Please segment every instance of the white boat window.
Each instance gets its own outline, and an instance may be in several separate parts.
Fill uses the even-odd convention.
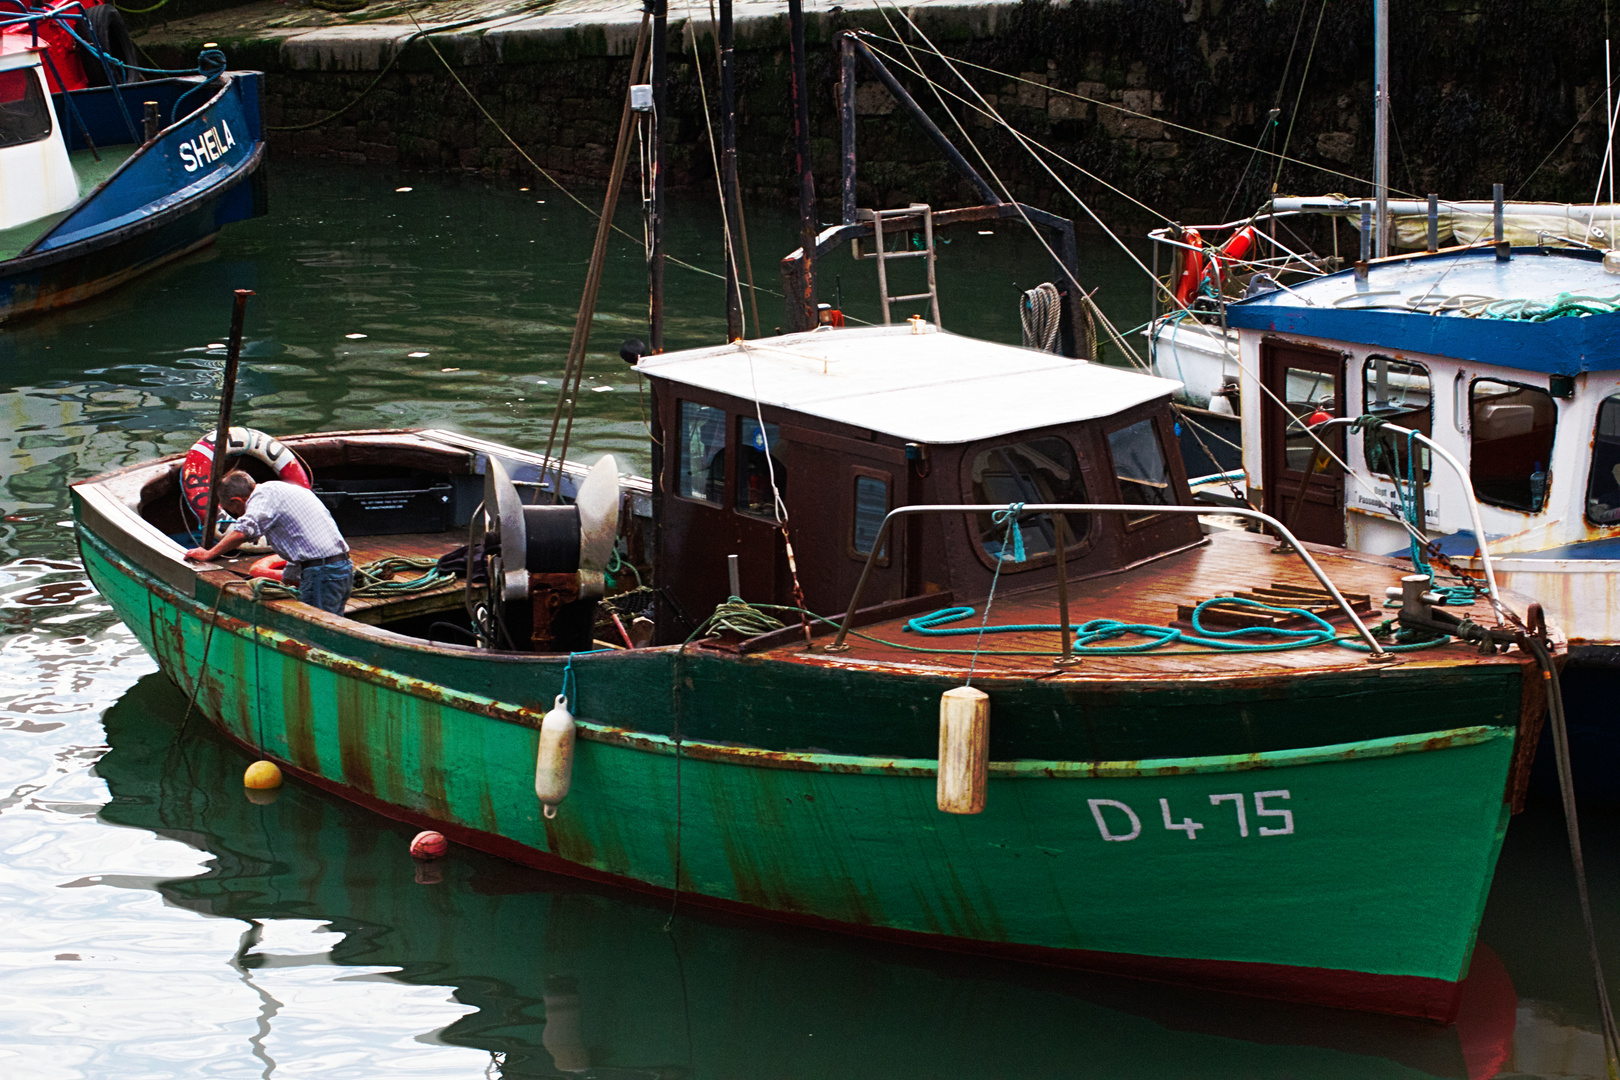
[[[1557,419],[1556,401],[1544,390],[1490,379],[1476,379],[1470,387],[1470,476],[1480,502],[1538,514],[1543,508],[1550,481],[1550,464]]]
[[[1151,419],[1145,419],[1108,434],[1108,441],[1119,483],[1122,502],[1146,505],[1172,505],[1175,501],[1169,471],[1156,427]],[[1151,515],[1133,515],[1126,519],[1133,522]]]
[[[0,72],[0,147],[14,146],[37,141],[48,137],[52,131],[50,107],[32,67]]]
[[[1362,365],[1363,412],[1381,418],[1387,422],[1431,436],[1433,427],[1432,390],[1429,372],[1422,365],[1374,354]],[[1372,472],[1405,480],[1409,473],[1406,436],[1378,438],[1370,433],[1363,439],[1363,453],[1366,466]],[[1423,482],[1429,482],[1431,471],[1430,450],[1419,446],[1417,462]]]
[[[972,502],[991,504],[1085,502],[1089,501],[1073,448],[1067,441],[1055,436],[996,446],[976,455],[972,470]],[[1056,551],[1056,525],[1051,514],[1024,514],[1016,525],[1022,538],[1026,559]],[[1001,556],[1008,539],[1006,524],[994,522],[991,514],[981,514],[977,522],[982,549],[993,558]],[[1085,539],[1091,527],[1091,515],[1063,514],[1071,550]],[[1002,567],[1003,574],[1023,568],[1008,560]],[[1004,558],[1011,560],[1014,554],[1009,545]]]
[[[1600,405],[1593,442],[1593,454],[1588,486],[1586,515],[1594,524],[1607,525],[1620,524],[1620,395],[1607,397]]]
[[[677,494],[683,497],[719,505],[724,495],[726,459],[726,413],[722,409],[682,400],[679,404],[680,418],[680,435],[678,443]]]
[[[741,421],[734,505],[742,513],[775,519],[777,515],[771,487],[773,476],[777,492],[785,492],[784,448],[777,424],[766,422],[762,432],[759,420],[745,416]]]

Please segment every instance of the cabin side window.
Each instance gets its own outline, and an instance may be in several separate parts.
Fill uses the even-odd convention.
[[[971,475],[973,502],[994,504],[1025,503],[1079,503],[1090,502],[1073,448],[1066,440],[1053,436],[999,445],[983,451],[974,458]],[[1053,514],[1023,514],[1016,525],[1027,558],[1056,551],[1057,525]],[[982,550],[993,559],[1001,557],[1008,561],[1002,573],[1018,570],[1006,523],[994,521],[992,514],[980,514],[976,525]],[[1091,515],[1061,514],[1071,549],[1086,540],[1091,528]]]
[[[1146,505],[1172,505],[1176,502],[1169,470],[1156,426],[1150,417],[1108,433],[1108,442],[1118,480],[1122,503]],[[1152,514],[1127,515],[1127,523],[1139,522]]]
[[[1420,365],[1374,354],[1366,360],[1362,370],[1363,413],[1428,436],[1432,436],[1432,389],[1429,371]],[[1412,474],[1407,436],[1368,431],[1363,440],[1364,461],[1369,471],[1405,481]],[[1430,450],[1412,441],[1416,449],[1416,466],[1424,483],[1431,477]]]
[[[852,553],[865,557],[870,554],[890,508],[889,477],[873,472],[858,472],[854,478],[854,508],[851,543]],[[886,557],[887,542],[884,550],[879,557]]]
[[[1543,508],[1550,477],[1549,469],[1557,419],[1557,405],[1545,390],[1488,379],[1476,379],[1470,388],[1470,477],[1481,502],[1538,514]]]
[[[721,409],[689,401],[680,401],[679,406],[679,434],[677,464],[676,492],[679,496],[720,506],[724,495],[726,459],[726,412]]]
[[[49,136],[52,130],[51,111],[33,68],[26,68],[0,72],[0,147],[20,145],[40,140]]]
[[[734,505],[738,512],[777,520],[776,504],[772,494],[773,480],[777,494],[785,494],[785,474],[784,449],[777,424],[767,422],[762,426],[756,418],[743,417],[740,422]]]
[[[1620,524],[1620,395],[1607,397],[1600,405],[1593,442],[1593,452],[1587,497],[1586,515],[1594,524],[1607,525]]]

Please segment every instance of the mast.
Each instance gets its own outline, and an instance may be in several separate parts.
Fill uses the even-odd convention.
[[[809,326],[815,326],[817,315],[814,263],[817,234],[814,187],[810,154],[808,94],[806,84],[806,57],[805,34],[802,0],[788,0],[789,11],[796,168],[799,177],[801,246],[803,254],[801,286],[802,296],[788,299],[791,306],[796,300],[802,303]]]
[[[1375,239],[1374,252],[1376,258],[1388,256],[1388,126],[1389,120],[1388,41],[1388,0],[1374,0],[1375,63],[1374,82],[1375,99],[1373,164],[1376,208],[1374,221]]]
[[[650,217],[649,284],[649,353],[655,354],[663,352],[665,255],[664,250],[665,185],[664,131],[663,126],[667,95],[667,0],[649,0],[653,16],[652,35],[651,79],[653,88],[652,143],[652,205]]]
[[[732,0],[719,0],[718,29],[720,61],[721,186],[726,228],[724,238],[727,340],[734,341],[743,337],[743,316],[737,268],[737,238],[740,222],[735,134],[735,84],[733,42]]]

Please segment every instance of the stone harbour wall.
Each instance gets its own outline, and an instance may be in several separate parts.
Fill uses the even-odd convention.
[[[1137,226],[1165,216],[1189,222],[1239,216],[1270,193],[1366,192],[1371,168],[1372,10],[1360,0],[1091,0],[958,4],[935,1],[912,9],[915,30],[892,8],[808,5],[814,166],[825,220],[835,216],[838,188],[837,33],[866,28],[905,86],[976,164],[982,159],[1023,200],[1082,219],[1076,195],[1114,224]],[[234,64],[267,71],[265,113],[274,152],[419,168],[521,173],[528,167],[440,61],[538,164],[566,182],[603,182],[608,172],[638,18],[636,12],[567,11],[564,3],[534,18],[435,35],[437,52],[408,25],[336,24],[295,33],[161,26],[144,34],[143,46],[162,63],[183,63],[211,32]],[[1392,26],[1392,187],[1415,194],[1481,199],[1500,181],[1515,198],[1590,200],[1604,150],[1602,20],[1571,0],[1444,0],[1428,5],[1395,5]],[[737,22],[738,143],[746,196],[785,203],[795,198],[785,4],[739,4]],[[863,70],[857,95],[860,203],[869,206],[925,201],[944,207],[978,200],[873,75]],[[698,66],[712,108],[719,82],[706,10],[693,24],[671,15],[667,132],[672,186],[713,183]],[[1018,138],[953,95],[981,98],[1020,133],[1048,148],[1045,167]],[[958,64],[972,89],[925,45],[921,35]],[[907,71],[919,66],[939,89]]]

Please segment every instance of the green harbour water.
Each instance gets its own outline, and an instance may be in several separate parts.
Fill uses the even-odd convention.
[[[213,249],[52,319],[0,328],[0,911],[0,1077],[552,1077],[842,1080],[921,1077],[1576,1077],[1601,1075],[1601,1050],[1559,809],[1537,804],[1510,825],[1461,1022],[1452,1029],[894,947],[701,911],[527,870],[463,848],[425,867],[406,852],[412,830],[295,783],[265,806],[245,798],[239,779],[248,759],[200,719],[88,586],[68,526],[68,483],[123,464],[184,449],[213,421],[232,288],[252,288],[237,421],[272,432],[438,425],[521,446],[543,448],[595,226],[590,216],[553,189],[521,191],[517,182],[273,162],[270,216],[228,229]],[[646,398],[615,352],[621,339],[646,333],[645,277],[639,241],[614,238],[574,440],[582,456],[611,451],[637,471],[647,468]],[[951,236],[939,263],[945,327],[1016,342],[1018,292],[1050,276],[1040,245],[1006,225]],[[1606,963],[1620,972],[1620,815],[1593,808],[1583,819]],[[1146,318],[1147,283],[1119,249],[1097,237],[1081,243],[1085,282],[1123,330]],[[670,266],[667,345],[712,344],[725,330],[718,280]],[[790,215],[761,209],[749,220],[763,325],[781,322],[776,260],[796,243]],[[717,269],[713,199],[672,200],[671,255]],[[840,288],[851,315],[876,318],[874,268],[837,254],[823,268],[823,299]],[[618,223],[640,235],[633,204]]]

